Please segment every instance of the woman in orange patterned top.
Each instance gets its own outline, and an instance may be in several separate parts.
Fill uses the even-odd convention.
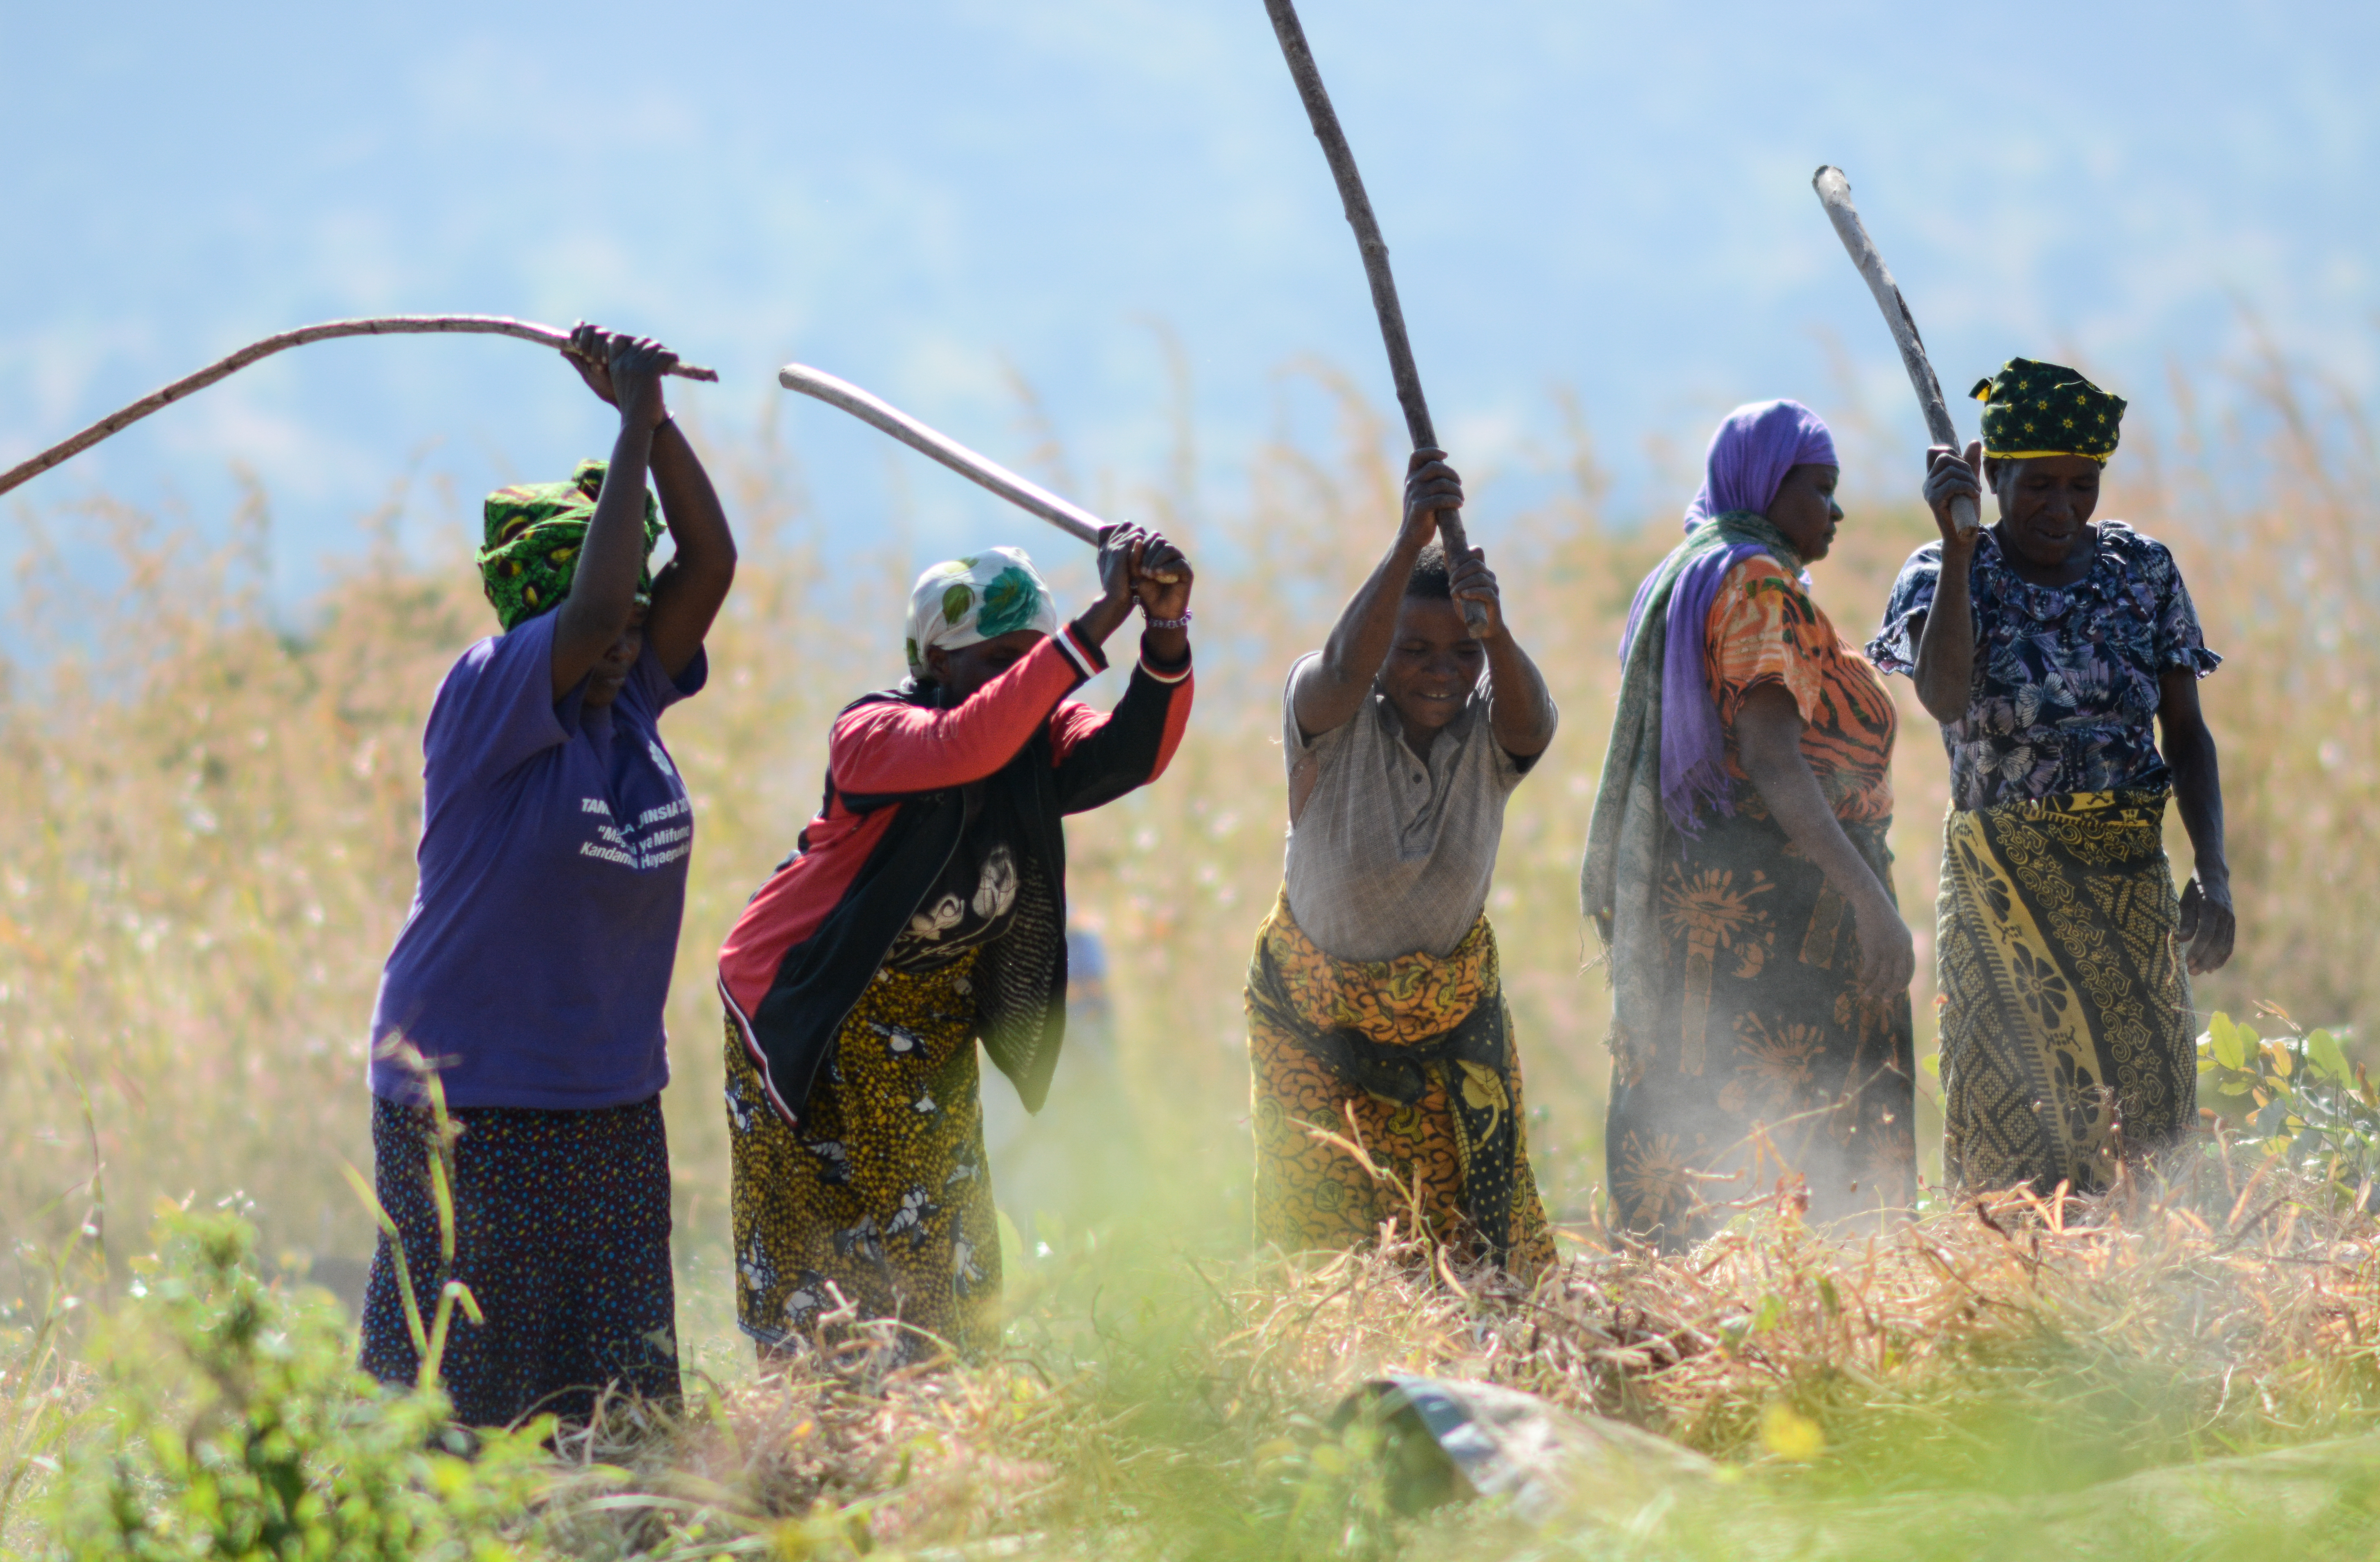
[[[1912,941],[1894,902],[1887,847],[1896,712],[1878,672],[1845,641],[1812,599],[1804,566],[1825,557],[1843,514],[1833,499],[1840,470],[1825,424],[1795,402],[1740,407],[1712,439],[1705,489],[1688,515],[1688,537],[1641,587],[1623,651],[1625,672],[1583,874],[1584,904],[1603,936],[1615,998],[1607,1151],[1609,1188],[1621,1227],[1673,1249],[1709,1234],[1736,1203],[1765,1195],[1781,1175],[1803,1178],[1815,1220],[1908,1205],[1913,1190]]]

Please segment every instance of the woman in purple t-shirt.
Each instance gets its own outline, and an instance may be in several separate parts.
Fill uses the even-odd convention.
[[[361,1364],[381,1381],[410,1384],[419,1369],[395,1262],[398,1252],[425,1310],[448,1278],[469,1286],[485,1322],[456,1322],[442,1366],[458,1421],[484,1426],[546,1411],[583,1420],[607,1383],[660,1399],[677,1394],[667,1151],[658,1096],[668,1076],[662,1013],[681,918],[692,828],[689,800],[656,728],[661,711],[703,686],[705,636],[731,585],[736,553],[724,513],[698,456],[665,408],[661,378],[676,358],[655,342],[579,326],[571,361],[621,418],[610,463],[583,462],[571,482],[506,488],[489,496],[479,566],[504,633],[470,647],[442,684],[428,721],[419,890],[384,971],[372,1023],[375,1182],[399,1237],[382,1236],[366,1296]],[[445,1157],[456,1226],[453,1264],[443,1264],[429,1159],[436,1153],[431,1083],[459,1132]],[[663,515],[676,549],[656,581],[648,569]]]

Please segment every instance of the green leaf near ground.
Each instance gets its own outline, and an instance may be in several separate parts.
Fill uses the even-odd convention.
[[[2246,1048],[2240,1031],[2228,1014],[2217,1011],[2212,1018],[2208,1034],[2216,1060],[2227,1069],[2239,1070],[2245,1066]]]

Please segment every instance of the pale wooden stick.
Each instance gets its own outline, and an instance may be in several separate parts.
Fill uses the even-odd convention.
[[[297,329],[261,340],[128,406],[0,475],[0,493],[5,493],[136,422],[270,356],[307,344],[343,337],[388,334],[467,333],[504,335],[571,353],[569,333],[549,326],[502,317],[462,315],[384,317],[333,321]],[[679,364],[667,372],[696,381],[717,381],[718,375],[711,369]]]
[[[804,364],[785,365],[778,373],[781,385],[847,412],[1082,541],[1097,545],[1108,522],[964,445],[852,383]],[[1148,578],[1172,584],[1176,575],[1151,571]]]
[[[1904,298],[1867,232],[1852,200],[1848,179],[1838,167],[1823,164],[1814,176],[1813,185],[1835,229],[1875,298],[1898,345],[1933,442],[1964,454],[1937,377]],[[1975,532],[1981,523],[1974,500],[1962,494],[1952,501],[1953,524],[1961,534]]]

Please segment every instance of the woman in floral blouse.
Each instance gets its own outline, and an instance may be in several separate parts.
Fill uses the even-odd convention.
[[[1940,721],[1951,765],[1952,809],[1946,825],[1937,949],[1948,1175],[1956,1186],[2100,1189],[2126,1155],[2174,1140],[2196,1122],[2195,1064],[2188,975],[2216,970],[2229,958],[2234,934],[2216,745],[2201,713],[2196,681],[2217,666],[2169,551],[2118,521],[2090,522],[2126,404],[2067,369],[2016,358],[1973,393],[1985,403],[1984,441],[1964,453],[1934,448],[1925,491],[1941,532],[1903,567],[1870,655],[1881,669],[1912,674],[1922,703]],[[2163,845],[2163,818],[2170,795],[2192,842],[2195,875],[2177,901]],[[1989,486],[1999,508],[1997,526],[1961,536],[1951,522],[1952,502]]]

